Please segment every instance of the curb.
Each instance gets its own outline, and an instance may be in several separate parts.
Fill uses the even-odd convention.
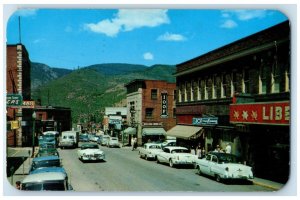
[[[275,186],[268,184],[257,181],[252,181],[253,184],[256,185],[264,187],[275,190],[280,190],[281,188],[282,187],[276,186]]]

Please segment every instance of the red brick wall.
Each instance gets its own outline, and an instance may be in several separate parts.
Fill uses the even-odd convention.
[[[176,84],[174,83],[170,83],[163,81],[151,80],[147,80],[145,81],[146,87],[147,88],[143,90],[143,94],[142,117],[142,121],[148,123],[157,123],[162,122],[164,129],[167,131],[171,128],[176,125],[176,118],[174,117],[173,108],[175,108],[174,95],[174,91],[176,88]],[[161,93],[164,91],[166,91],[168,95],[168,116],[167,118],[163,118],[161,117],[162,109],[162,100]],[[153,117],[150,118],[146,117],[146,108],[153,108]],[[151,90],[153,89],[157,89],[157,99],[152,101],[151,96]]]

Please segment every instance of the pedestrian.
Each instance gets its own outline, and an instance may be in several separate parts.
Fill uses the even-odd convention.
[[[16,189],[20,190],[21,188],[21,182],[20,181],[16,181]]]
[[[200,143],[197,147],[197,150],[196,150],[198,158],[200,159],[202,157],[202,153],[201,146]]]
[[[225,153],[230,154],[231,154],[231,147],[230,143],[227,143],[225,149]]]
[[[204,158],[206,154],[205,148],[203,147],[201,151],[201,158]]]
[[[138,138],[134,137],[133,142],[133,146],[132,151],[137,148],[137,139]]]
[[[217,145],[214,151],[215,152],[223,153],[223,150],[219,147],[221,146]]]

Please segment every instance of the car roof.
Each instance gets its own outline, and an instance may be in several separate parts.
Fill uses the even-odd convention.
[[[53,155],[49,156],[47,156],[35,157],[33,160],[34,162],[48,160],[58,160],[59,158],[59,156]]]
[[[167,148],[171,150],[178,149],[182,149],[189,150],[185,147],[175,146],[168,146],[163,148]]]
[[[98,148],[98,145],[94,143],[85,143],[80,146],[82,147],[92,147],[97,146]]]
[[[56,180],[65,180],[65,179],[67,175],[65,173],[61,172],[46,172],[44,173],[30,174],[25,177],[22,182],[22,184],[26,183],[35,182],[49,181]]]
[[[42,173],[51,172],[61,172],[66,173],[65,169],[61,167],[41,167],[43,168],[38,168],[34,170],[31,172],[29,173],[32,174]]]
[[[57,131],[47,131],[42,133],[44,134],[42,135],[49,134],[58,135],[60,133]]]

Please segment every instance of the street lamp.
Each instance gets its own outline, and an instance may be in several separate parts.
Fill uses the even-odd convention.
[[[34,111],[32,115],[33,123],[32,139],[32,157],[34,157],[34,152],[35,146],[34,142],[35,144],[35,124],[36,116],[36,112]]]

